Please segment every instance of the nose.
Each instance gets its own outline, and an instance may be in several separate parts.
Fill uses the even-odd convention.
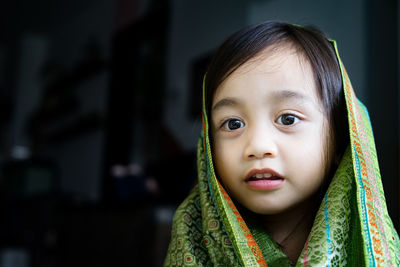
[[[244,151],[245,155],[244,154],[245,158],[250,159],[260,159],[268,157],[276,157],[278,152],[278,148],[273,131],[269,129],[261,129],[259,128],[249,131],[247,137],[247,142],[246,147]]]

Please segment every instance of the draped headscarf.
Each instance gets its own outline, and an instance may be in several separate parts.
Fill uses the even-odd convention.
[[[329,40],[334,48],[341,72],[348,119],[350,144],[342,157],[338,167],[323,197],[310,233],[295,266],[400,266],[400,244],[399,237],[388,214],[378,163],[373,134],[367,109],[356,97],[346,71],[340,59],[335,41]],[[288,266],[292,264],[279,247],[265,231],[245,221],[229,195],[217,178],[214,169],[210,144],[209,125],[205,103],[205,89],[203,84],[203,127],[198,144],[197,156],[198,166],[198,184],[176,211],[173,222],[172,236],[164,266]]]

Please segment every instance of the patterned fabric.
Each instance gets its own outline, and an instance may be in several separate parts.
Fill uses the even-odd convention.
[[[350,144],[345,153],[321,203],[312,228],[296,266],[400,266],[400,240],[387,211],[377,158],[371,125],[367,110],[356,97],[347,74],[338,54],[335,41],[331,41],[340,65],[348,113]],[[217,179],[214,170],[210,146],[208,120],[205,110],[205,98],[203,85],[203,129],[198,146],[198,184],[175,213],[172,231],[172,237],[165,262],[165,266],[291,266],[290,261],[266,232],[245,222],[229,196]]]

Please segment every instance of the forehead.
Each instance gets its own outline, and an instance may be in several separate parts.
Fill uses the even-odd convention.
[[[213,99],[213,104],[217,100],[226,97],[235,97],[236,94],[239,98],[251,88],[251,92],[260,96],[273,93],[276,94],[280,91],[285,91],[284,96],[288,92],[292,92],[296,94],[305,96],[317,104],[320,102],[318,98],[316,86],[313,71],[311,65],[304,55],[296,50],[292,45],[285,45],[281,46],[271,46],[264,50],[259,54],[242,65],[231,74],[217,89]]]

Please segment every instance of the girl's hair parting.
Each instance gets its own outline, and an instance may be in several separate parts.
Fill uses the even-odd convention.
[[[327,153],[333,149],[333,159],[339,159],[348,145],[348,134],[347,113],[342,84],[341,74],[338,62],[333,46],[322,32],[316,28],[312,27],[306,27],[280,22],[265,22],[260,24],[244,28],[231,35],[217,50],[208,68],[205,80],[206,96],[206,110],[209,117],[211,114],[211,108],[213,96],[219,85],[233,73],[238,68],[249,60],[257,56],[268,47],[272,45],[291,45],[310,62],[313,72],[318,95],[329,123],[329,133],[332,141],[328,142]],[[326,160],[330,161],[332,155],[326,154]],[[329,147],[333,144],[333,148]]]

